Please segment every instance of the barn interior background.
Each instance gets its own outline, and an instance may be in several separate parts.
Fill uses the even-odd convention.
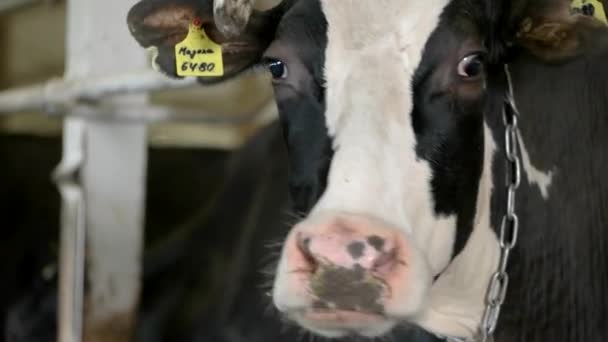
[[[151,76],[148,57],[128,34],[124,18],[135,0],[0,0],[0,249],[0,299],[1,339],[8,342],[27,341],[238,341],[238,334],[246,334],[248,342],[255,340],[255,327],[223,328],[222,319],[226,319],[239,290],[229,279],[240,279],[229,270],[249,269],[242,259],[250,258],[243,246],[251,243],[262,244],[234,216],[248,217],[259,184],[280,186],[281,179],[264,170],[264,158],[274,158],[271,143],[243,151],[244,146],[276,119],[276,110],[268,77],[264,74],[250,75],[216,86],[205,88],[165,82]],[[100,89],[122,95],[103,94],[92,98],[67,96],[87,92],[99,95]],[[43,94],[63,98],[67,101],[44,102]],[[277,1],[269,0],[258,5],[268,7]],[[249,180],[238,179],[240,174],[248,174]]]

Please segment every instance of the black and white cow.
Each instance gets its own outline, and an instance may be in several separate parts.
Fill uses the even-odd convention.
[[[220,82],[262,65],[271,73],[290,164],[289,184],[295,211],[302,215],[284,242],[271,296],[277,309],[305,329],[328,338],[353,334],[371,337],[383,336],[400,323],[414,324],[438,335],[474,338],[483,316],[488,283],[499,262],[498,228],[506,205],[502,105],[508,89],[503,64],[510,61],[516,101],[521,112],[523,177],[516,208],[523,228],[509,265],[511,285],[499,324],[496,341],[607,341],[608,286],[608,182],[604,181],[608,170],[608,66],[608,30],[596,19],[570,13],[570,1],[394,0],[287,0],[267,12],[222,10],[227,4],[238,7],[238,0],[209,1],[197,0],[143,0],[130,11],[128,21],[131,32],[143,47],[157,49],[156,66],[166,74],[176,76],[174,46],[185,38],[190,22],[199,18],[209,36],[224,47],[225,76],[199,79],[203,84]],[[213,21],[213,10],[222,17],[222,34]],[[232,14],[236,30],[226,29]]]

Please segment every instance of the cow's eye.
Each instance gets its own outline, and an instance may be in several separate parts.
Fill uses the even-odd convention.
[[[267,58],[264,60],[264,64],[271,74],[274,80],[276,80],[285,79],[288,75],[288,70],[286,65],[281,61],[277,59],[271,58]]]
[[[465,78],[477,78],[482,74],[484,66],[483,59],[480,54],[472,54],[463,58],[459,63],[457,69],[458,75]]]

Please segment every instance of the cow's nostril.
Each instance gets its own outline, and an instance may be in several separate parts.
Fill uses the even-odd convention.
[[[348,244],[347,249],[348,253],[352,256],[353,259],[357,260],[361,258],[364,254],[365,249],[365,245],[361,242],[359,241],[355,241]]]
[[[369,236],[367,239],[368,244],[375,248],[377,252],[382,252],[385,242],[386,241],[382,238],[376,235],[372,235],[374,236]]]
[[[302,250],[306,252],[308,254],[310,254],[310,238],[307,237],[300,240],[301,242],[301,246]]]
[[[301,253],[304,259],[309,266],[310,267],[309,271],[314,272],[317,267],[317,263],[310,249],[310,244],[311,240],[310,237],[305,237],[300,233],[297,237],[297,246]]]
[[[377,259],[373,262],[372,270],[379,273],[385,273],[383,274],[389,273],[398,262],[397,257],[398,257],[398,253],[396,248],[394,248],[387,252],[382,252]]]

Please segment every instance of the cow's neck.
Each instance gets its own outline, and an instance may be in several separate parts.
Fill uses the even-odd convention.
[[[559,122],[554,116],[564,104],[556,104],[556,109],[548,109],[531,117],[521,116],[521,132],[522,183],[517,195],[517,210],[521,227],[518,243],[511,257],[509,268],[510,283],[508,295],[500,317],[496,338],[497,342],[558,340],[563,341],[596,341],[608,339],[603,321],[608,313],[608,228],[608,183],[602,170],[608,170],[608,157],[601,146],[608,146],[608,134],[601,134],[608,126],[605,112],[586,118],[570,117],[566,120],[580,122]],[[474,231],[466,247],[437,281],[431,291],[429,308],[416,322],[431,332],[445,336],[472,337],[477,331],[485,308],[484,301],[489,279],[495,270],[499,254],[497,235],[499,226],[506,209],[504,141],[504,126],[500,114],[488,120],[489,129],[486,129],[485,164],[479,192],[477,214]],[[605,125],[598,133],[590,133],[594,123]],[[593,139],[601,139],[599,147],[594,147]],[[531,111],[525,105],[521,109],[524,114]]]
[[[485,308],[485,297],[490,279],[497,266],[499,258],[499,249],[497,237],[491,225],[491,212],[490,201],[494,187],[492,179],[492,163],[493,157],[496,153],[496,145],[489,128],[485,127],[484,165],[478,193],[476,214],[473,231],[467,244],[461,253],[457,255],[450,265],[435,282],[431,289],[428,309],[416,319],[416,323],[432,333],[442,336],[451,336],[465,338],[470,338],[477,334]]]
[[[608,183],[605,178],[608,167],[608,155],[604,152],[608,142],[608,101],[592,94],[597,91],[599,97],[605,90],[588,87],[590,75],[573,75],[567,78],[569,87],[562,85],[548,91],[547,85],[559,84],[568,72],[567,68],[539,70],[536,64],[534,74],[542,77],[525,77],[526,82],[517,82],[516,94],[522,94],[518,103],[521,112],[520,127],[524,150],[522,155],[529,165],[522,172],[522,182],[517,197],[517,211],[520,218],[520,231],[518,244],[512,255],[509,269],[510,287],[500,319],[496,340],[500,342],[521,341],[607,341],[605,322],[608,312]],[[504,187],[504,163],[499,152],[494,167],[495,188],[492,207],[492,225],[496,228],[504,212],[505,192],[499,190]],[[491,125],[500,151],[504,148],[502,123],[498,117]],[[521,66],[519,73],[530,75],[531,71]],[[552,100],[538,98],[551,93]]]

